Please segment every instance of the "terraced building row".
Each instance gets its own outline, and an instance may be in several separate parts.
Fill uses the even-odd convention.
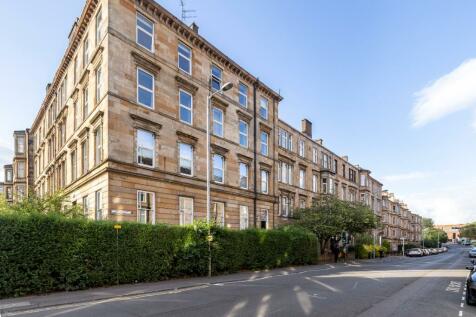
[[[25,187],[41,196],[60,190],[66,192],[73,203],[82,205],[89,218],[152,223],[187,224],[206,217],[206,195],[207,119],[211,127],[210,175],[213,218],[225,227],[234,228],[258,227],[272,228],[292,220],[294,209],[310,206],[319,195],[335,195],[344,200],[365,202],[385,224],[388,219],[385,206],[388,196],[382,189],[382,183],[372,177],[370,171],[350,162],[348,157],[338,155],[313,138],[311,121],[304,119],[300,131],[278,118],[281,95],[232,60],[201,36],[196,25],[187,26],[153,0],[88,0],[81,14],[70,32],[68,46],[31,128],[24,132]],[[9,199],[20,199],[25,191],[19,181],[23,177],[6,177],[3,187]],[[233,84],[232,90],[215,93],[211,99],[210,116],[206,117],[208,97],[229,82]],[[419,232],[410,225],[405,228],[412,240],[419,241]],[[394,234],[392,221],[379,234]],[[11,173],[22,171],[18,161]],[[21,136],[15,133],[15,141]]]

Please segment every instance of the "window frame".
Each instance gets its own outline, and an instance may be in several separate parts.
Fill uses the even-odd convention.
[[[245,189],[248,190],[249,188],[249,166],[248,164],[243,162],[239,162],[239,186],[241,189]],[[242,179],[245,178],[246,178],[246,186],[242,186]],[[242,173],[242,166],[245,170],[245,175],[243,174]]]
[[[265,194],[269,194],[269,181],[270,173],[268,170],[262,169],[261,170],[260,174],[261,182],[261,193]],[[263,191],[263,184],[266,184],[264,188],[265,188]],[[266,175],[266,177],[263,177],[263,175]]]
[[[102,29],[103,20],[102,11],[102,7],[100,7],[95,17],[95,45],[97,46],[102,38]]]
[[[224,115],[225,115],[223,110],[217,107],[212,107],[212,134],[215,136],[222,138],[224,137]],[[221,122],[215,119],[215,111],[221,114]],[[216,133],[215,129],[216,127],[220,127],[221,129],[221,134]]]
[[[192,48],[185,44],[181,41],[179,41],[177,47],[178,61],[177,65],[179,70],[180,70],[189,75],[192,75],[192,56],[193,58],[192,52]],[[185,70],[180,67],[180,59],[182,58],[188,61],[189,65],[189,71]],[[180,47],[184,48],[189,51],[190,55],[190,57],[185,56],[185,55],[180,52]]]
[[[96,166],[100,164],[103,160],[103,133],[103,129],[102,125],[99,125],[94,131],[94,140],[95,144],[94,145],[95,151],[95,155],[94,159],[95,163]]]
[[[240,218],[240,230],[245,230],[249,228],[249,210],[248,206],[242,205],[239,206]],[[244,220],[245,220],[245,222],[241,221]],[[242,216],[246,215],[245,216],[245,217]]]
[[[136,103],[148,109],[154,110],[155,106],[155,76],[151,73],[141,67],[137,67],[136,74]],[[139,84],[139,72],[142,72],[152,77],[152,89],[149,88]],[[151,93],[151,104],[150,106],[140,102],[139,93],[140,88],[146,91],[147,92]]]
[[[140,223],[145,224],[149,224],[147,217],[149,216],[148,212],[151,212],[150,216],[151,216],[151,224],[155,225],[156,223],[156,218],[155,197],[155,192],[146,191],[142,190],[137,190],[137,194],[136,198],[137,204],[136,203],[137,213],[137,222]],[[141,216],[140,209],[146,209],[144,208],[140,208],[140,206],[141,200],[139,199],[140,195],[140,194],[151,195],[151,209],[147,209],[146,211],[146,215],[145,222],[141,222]]]
[[[135,142],[136,148],[135,147],[136,153],[136,163],[141,166],[149,168],[155,168],[156,152],[156,134],[153,132],[144,129],[138,128],[136,130],[136,138]],[[152,165],[145,164],[140,162],[139,157],[139,132],[143,132],[148,134],[152,136]],[[142,147],[147,150],[149,148]]]
[[[269,120],[269,100],[266,98],[262,96],[260,98],[259,110],[259,114],[260,118],[264,119],[265,120]],[[262,113],[262,109],[265,109],[265,112],[266,116],[263,116]],[[265,103],[266,107],[263,107],[263,101],[265,101]]]
[[[299,169],[299,186],[301,189],[305,189],[306,185],[306,173],[305,169],[301,169],[303,168]]]
[[[83,69],[87,68],[90,62],[90,52],[89,41],[89,37],[90,36],[86,35],[83,41],[83,48],[82,55]]]
[[[180,226],[189,225],[193,224],[194,218],[194,198],[185,196],[179,196],[179,224]],[[191,222],[190,224],[186,223],[185,222],[184,212],[185,210],[185,203],[182,204],[182,200],[184,203],[187,199],[187,201],[190,200],[191,202]]]
[[[193,125],[193,95],[187,91],[182,89],[179,89],[179,121],[188,125]],[[183,93],[189,96],[191,100],[191,105],[189,110],[187,107],[187,106],[182,104],[181,99],[181,94]],[[182,107],[183,108],[190,112],[190,122],[186,122],[188,121],[182,119],[181,112]]]
[[[102,94],[103,78],[102,69],[102,65],[100,65],[96,68],[95,73],[95,82],[96,90],[95,88],[96,98],[96,104],[99,104],[100,100],[101,102]]]
[[[155,25],[154,21],[153,21],[143,14],[137,11],[136,14],[136,33],[135,31],[136,37],[136,44],[150,52],[154,53],[155,49]],[[139,42],[139,29],[143,32],[150,36],[151,36],[151,48],[149,48]],[[138,20],[142,18],[145,22],[149,22],[151,25],[152,33],[151,33],[140,26],[139,27]]]
[[[239,121],[239,145],[244,148],[249,148],[249,123],[241,119]],[[246,139],[246,145],[241,143],[242,137]],[[242,132],[241,128],[242,126],[244,124],[246,133]]]
[[[239,83],[238,90],[238,96],[239,94],[238,101],[239,105],[244,108],[248,108],[248,94],[249,90],[248,86],[240,81]],[[242,99],[240,98],[244,98],[244,103],[241,102]],[[242,86],[243,88],[244,86],[245,92],[242,91]]]
[[[221,214],[218,214],[218,207],[215,212],[215,217],[220,219],[219,221],[217,218],[216,224],[222,228],[225,228],[226,226],[226,219],[225,214],[226,210],[226,204],[223,202],[219,201],[216,201],[212,202],[212,210],[214,210],[215,206],[222,206],[223,209],[222,210]]]
[[[219,67],[216,64],[212,63],[210,69],[210,87],[211,91],[215,92],[220,90],[222,86],[223,74],[223,70]],[[219,70],[220,76],[219,78],[215,75],[213,73],[214,68],[218,70]],[[214,88],[213,85],[214,82],[217,82],[219,87],[218,89]]]
[[[178,163],[178,172],[182,175],[186,176],[191,177],[194,175],[194,146],[190,144],[182,142],[179,142],[178,145],[178,158],[179,162]],[[190,170],[191,170],[190,174],[183,173],[181,169],[182,167],[181,163],[182,159],[181,153],[182,153],[181,149],[181,145],[188,146],[190,147],[191,151],[191,156],[190,160],[191,166]],[[188,157],[183,159],[187,159],[188,161]]]
[[[224,156],[220,154],[214,153],[212,156],[212,178],[213,182],[221,184],[224,184],[225,182],[225,158]],[[215,179],[215,171],[216,169],[221,171],[222,173],[222,180],[220,181]],[[217,168],[215,165],[215,157],[217,157],[221,158],[221,168]]]
[[[268,155],[269,157],[269,133],[265,132],[266,131],[261,131],[260,136],[260,154],[267,157]],[[266,141],[264,144],[263,137],[265,134],[266,136]],[[263,152],[263,146],[265,146],[266,150],[264,154]]]

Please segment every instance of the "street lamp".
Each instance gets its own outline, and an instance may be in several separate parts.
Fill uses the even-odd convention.
[[[401,240],[403,240],[402,249],[402,253],[404,257],[405,255],[405,237],[401,237]]]
[[[233,83],[227,81],[221,88],[221,89],[209,94],[207,99],[206,120],[206,132],[207,136],[206,145],[206,171],[207,175],[206,179],[207,195],[207,224],[210,224],[210,207],[211,203],[210,190],[210,109],[211,99],[215,94],[224,92],[229,90],[233,87]]]

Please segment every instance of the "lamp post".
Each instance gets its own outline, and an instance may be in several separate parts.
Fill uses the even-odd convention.
[[[227,82],[218,90],[212,93],[209,93],[207,100],[206,119],[206,174],[206,191],[207,189],[206,197],[206,201],[208,236],[207,236],[209,256],[208,267],[208,277],[211,277],[212,273],[212,261],[211,244],[212,238],[211,234],[210,221],[211,217],[210,210],[211,203],[210,184],[210,115],[211,99],[215,94],[223,92],[230,90],[233,86],[232,82]]]
[[[233,87],[233,83],[227,81],[221,88],[221,89],[209,94],[207,99],[206,120],[206,135],[207,133],[206,142],[206,169],[207,177],[206,175],[207,201],[207,224],[210,224],[210,205],[211,201],[210,188],[210,115],[211,99],[215,94],[224,92],[229,90]]]
[[[402,249],[402,255],[405,256],[405,237],[402,237],[401,240],[403,240]]]

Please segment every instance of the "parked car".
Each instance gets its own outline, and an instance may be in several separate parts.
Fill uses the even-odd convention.
[[[466,288],[466,303],[469,305],[476,305],[476,261],[472,259],[471,264],[466,267],[470,272],[467,279]]]
[[[444,252],[448,252],[448,248],[445,246],[446,247],[442,247],[443,251]]]
[[[409,249],[406,253],[407,256],[412,257],[419,257],[423,256],[423,251],[421,249],[417,248],[411,248],[413,249]]]
[[[469,257],[471,258],[476,257],[476,247],[474,247],[467,253],[469,253]]]
[[[431,255],[430,251],[428,250],[430,249],[423,249],[422,252],[423,250],[423,255],[426,256]]]

